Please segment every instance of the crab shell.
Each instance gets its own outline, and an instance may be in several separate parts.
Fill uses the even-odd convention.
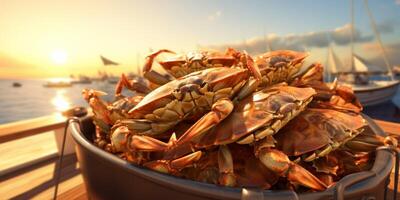
[[[310,88],[299,88],[281,85],[277,85],[257,92],[243,100],[237,105],[232,113],[221,123],[213,130],[203,136],[195,145],[198,148],[202,148],[214,145],[228,144],[238,141],[238,143],[247,144],[261,139],[268,135],[274,134],[290,120],[303,110],[307,104],[311,101],[312,97],[316,92]],[[264,130],[265,127],[270,127]],[[257,130],[262,130],[261,133]]]
[[[193,93],[199,93],[199,89],[207,84],[208,89],[215,91],[227,87],[233,87],[239,84],[244,80],[246,80],[249,76],[248,70],[235,68],[211,68],[208,69],[192,73],[186,76],[176,80],[174,80],[156,89],[144,97],[139,104],[129,111],[131,118],[144,118],[148,114],[152,114],[157,109],[165,106],[175,100],[186,102],[182,106],[183,112],[187,112],[194,108],[195,104],[192,100]],[[196,102],[200,105],[204,104],[204,102]],[[208,101],[204,100],[208,107]],[[198,99],[198,101],[202,101],[203,99]]]
[[[259,68],[262,75],[262,82],[261,86],[273,84],[279,82],[284,76],[289,78],[295,75],[300,69],[304,60],[308,55],[307,53],[287,50],[276,50],[278,51],[273,51],[265,53],[255,58],[255,63]]]
[[[351,114],[329,109],[308,108],[290,122],[274,137],[277,142],[277,147],[289,156],[293,156],[297,157],[302,156],[303,161],[311,161],[326,155],[331,151],[336,149],[341,145],[358,135],[366,124],[362,116],[357,114]]]
[[[178,55],[171,57],[159,62],[160,65],[168,72],[176,78],[184,76],[193,72],[215,67],[231,67],[239,61],[232,55],[230,55],[228,51],[224,53],[216,51],[201,51],[199,52],[190,52],[186,54]]]

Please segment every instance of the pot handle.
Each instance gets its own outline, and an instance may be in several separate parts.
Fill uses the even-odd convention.
[[[379,150],[385,150],[390,152],[394,154],[395,156],[395,165],[394,180],[393,197],[394,200],[398,199],[397,198],[398,187],[399,181],[399,174],[400,156],[400,152],[397,146],[382,146],[377,148],[377,152]],[[385,194],[384,199],[386,199],[387,187],[385,187]]]
[[[348,181],[344,182],[338,182],[335,188],[334,195],[334,199],[337,200],[342,200],[346,199],[344,197],[345,189],[350,186],[373,176],[376,176],[376,173],[372,171],[367,171],[359,173],[359,176],[355,177],[352,179],[348,179]],[[396,200],[399,177],[399,168],[400,154],[399,150],[395,147],[391,146],[381,146],[376,149],[376,151],[385,150],[395,154],[395,171],[394,178],[393,199]],[[386,195],[387,185],[385,188],[384,199],[386,199]]]

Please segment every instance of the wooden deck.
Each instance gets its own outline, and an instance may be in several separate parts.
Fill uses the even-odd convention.
[[[46,133],[35,135],[18,140],[1,143],[0,148],[0,174],[0,199],[50,199],[53,197],[55,178],[54,174],[57,167],[57,156],[47,156],[57,154],[57,149],[56,144],[48,141],[53,141],[54,133],[46,132]],[[86,192],[75,154],[71,154],[65,157],[63,164],[61,182],[58,194],[58,199],[87,199]],[[400,128],[400,124],[375,120],[387,133],[399,136]],[[8,168],[23,162],[31,160],[37,158],[42,158],[42,160],[28,167],[26,167],[6,173]],[[393,193],[393,175],[392,173],[389,192]],[[392,197],[390,193],[388,198]],[[25,144],[33,144],[28,146]]]

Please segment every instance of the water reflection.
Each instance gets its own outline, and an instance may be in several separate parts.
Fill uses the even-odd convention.
[[[66,110],[71,107],[71,104],[68,98],[65,96],[66,90],[62,89],[56,91],[56,95],[51,101],[52,105],[54,106],[57,111],[61,112]]]

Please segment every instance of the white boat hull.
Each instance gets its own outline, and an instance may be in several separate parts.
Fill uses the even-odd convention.
[[[386,102],[391,100],[396,93],[397,92],[400,81],[371,81],[371,83],[367,85],[363,86],[353,86],[354,92],[355,94],[358,98],[363,106],[368,106],[375,105]]]

